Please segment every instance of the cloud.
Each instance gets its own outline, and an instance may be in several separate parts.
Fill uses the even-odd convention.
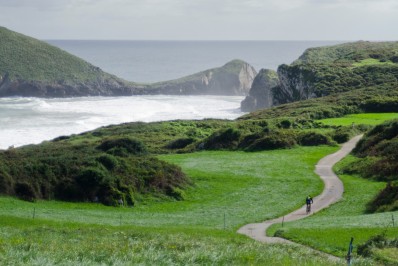
[[[398,8],[398,1],[392,0],[232,0],[92,0],[0,0],[1,17],[0,24],[20,32],[43,39],[165,39],[319,39],[335,39],[339,40],[356,38],[365,39],[397,39],[398,37],[391,25],[398,25],[398,16],[395,15]]]

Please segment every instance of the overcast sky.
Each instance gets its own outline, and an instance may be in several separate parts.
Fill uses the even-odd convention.
[[[41,39],[113,39],[144,40],[398,40],[398,0],[0,0],[0,25],[15,31]]]

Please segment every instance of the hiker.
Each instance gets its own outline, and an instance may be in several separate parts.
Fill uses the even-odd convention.
[[[311,196],[309,194],[306,199],[306,212],[308,215],[311,211],[311,205],[313,202],[313,200]]]

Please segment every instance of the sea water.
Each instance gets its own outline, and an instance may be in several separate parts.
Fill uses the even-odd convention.
[[[198,119],[211,118],[234,119],[244,114],[239,109],[243,96],[178,96],[157,95],[151,96],[109,97],[91,97],[50,99],[28,98],[0,98],[0,149],[6,149],[11,146],[15,147],[28,144],[37,143],[63,135],[67,135],[79,133],[108,125],[136,121],[149,122],[182,119]]]
[[[100,97],[91,97],[56,99],[18,98],[0,98],[0,149],[6,149],[11,146],[19,146],[34,143],[38,143],[63,135],[75,134],[112,124],[137,121],[149,122],[182,119],[198,119],[209,118],[234,119],[244,114],[239,110],[240,104],[244,97],[226,96],[164,96]],[[78,56],[110,73],[131,81],[140,82],[151,82],[174,79],[198,72],[207,69],[220,66],[233,59],[241,59],[251,64],[258,70],[262,68],[276,69],[282,63],[290,63],[301,55],[306,48],[317,46],[331,45],[338,42],[268,41],[193,41],[186,42],[170,41],[47,41],[77,56]]]

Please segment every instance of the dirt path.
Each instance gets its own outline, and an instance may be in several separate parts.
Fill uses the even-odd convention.
[[[332,169],[333,165],[349,154],[359,140],[363,136],[361,135],[353,138],[344,144],[340,150],[321,159],[316,166],[315,172],[318,174],[325,184],[322,194],[315,197],[312,207],[312,211],[311,215],[327,207],[341,198],[344,191],[343,185],[339,178],[334,173]],[[303,207],[288,214],[283,217],[265,221],[261,223],[248,224],[242,227],[238,231],[238,233],[246,235],[258,241],[269,243],[294,243],[282,238],[266,236],[266,231],[268,227],[275,223],[281,223],[283,219],[285,222],[297,220],[307,217],[305,204]],[[307,195],[302,195],[304,201]]]

